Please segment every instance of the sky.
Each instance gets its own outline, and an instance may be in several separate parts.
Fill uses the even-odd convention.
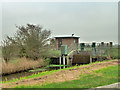
[[[5,38],[6,35],[13,36],[16,31],[16,29],[15,25],[19,25],[18,26],[27,24],[28,23],[38,24],[42,26],[45,29],[51,30],[52,34],[51,37],[53,37],[57,35],[70,35],[73,33],[78,36],[80,36],[80,42],[88,42],[90,43],[94,41],[97,42],[102,42],[100,41],[108,42],[112,41],[115,43],[119,42],[118,41],[118,3],[116,2],[3,2],[2,5],[0,9],[2,9],[2,17],[0,17],[0,20],[2,20],[0,27],[1,30],[2,28],[2,36],[1,40]]]

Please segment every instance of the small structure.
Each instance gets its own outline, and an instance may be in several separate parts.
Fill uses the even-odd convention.
[[[74,34],[70,35],[63,35],[55,36],[56,42],[56,49],[59,50],[61,49],[61,45],[67,45],[68,48],[73,47],[77,47],[77,46],[79,43],[79,39],[80,37],[79,36],[75,36]]]
[[[65,66],[65,61],[66,63],[65,58],[67,57],[65,57],[67,54],[67,45],[62,45],[61,48],[61,55],[59,59],[61,65],[61,58],[63,58],[63,63]]]

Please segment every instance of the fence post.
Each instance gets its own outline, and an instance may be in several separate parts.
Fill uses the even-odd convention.
[[[90,63],[92,63],[92,56],[90,54]]]
[[[59,63],[61,66],[61,55],[59,58]]]
[[[95,56],[96,54],[96,49],[95,46],[96,48],[96,43],[94,41],[92,44],[92,56]]]
[[[65,55],[63,55],[63,65],[65,65]]]
[[[67,65],[71,64],[70,63],[69,56],[67,56]]]

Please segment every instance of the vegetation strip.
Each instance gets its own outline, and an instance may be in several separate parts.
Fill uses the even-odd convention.
[[[52,65],[48,65],[48,67],[56,67],[65,66],[69,66],[67,65],[60,65],[50,64]]]
[[[79,67],[91,65],[95,64],[100,63],[108,62],[108,60],[105,61],[101,62],[95,62],[88,64],[77,66],[77,65],[72,67],[61,69],[49,71],[47,71],[39,73],[39,72],[35,74],[33,74],[29,76],[25,77],[21,77],[20,79],[17,78],[9,81],[5,80],[7,81],[2,81],[2,83],[15,82],[19,80],[30,79],[30,78],[34,78],[47,75],[47,74],[51,74],[55,72],[62,71],[60,70],[65,70],[74,69]],[[113,60],[109,60],[110,61],[115,61]]]
[[[110,84],[118,82],[118,65],[115,66],[110,66],[106,68],[102,68],[98,70],[95,70],[93,74],[89,74],[83,75],[82,76],[80,79],[70,81],[66,81],[61,83],[54,83],[48,84],[41,86],[39,84],[31,86],[29,86],[23,85],[18,87],[17,85],[16,88],[64,88],[62,87],[67,88],[92,88],[96,87]]]
[[[98,62],[97,62],[90,64],[86,65],[78,66],[71,67],[59,70],[48,71],[36,74],[34,74],[31,76],[21,78],[19,79],[20,80],[16,79],[9,81],[3,82],[3,88],[6,87],[11,87],[16,86],[14,85],[19,83],[20,86],[23,82],[23,85],[28,83],[29,84],[30,83],[31,85],[32,81],[34,86],[34,81],[37,81],[42,82],[38,80],[40,79],[41,80],[46,80],[50,77],[48,76],[54,76],[54,75],[58,76],[59,75],[63,75],[63,77],[65,73],[68,74],[69,74],[69,70],[70,71],[74,74],[74,71],[78,72],[78,76],[79,74],[79,72],[81,73],[81,71],[78,70],[82,70],[81,69],[84,71],[88,71],[87,70],[91,72],[89,69],[92,69],[98,70],[94,68],[97,67],[98,69],[102,67],[105,67],[113,65],[117,65],[117,61],[119,60],[111,60],[113,61]],[[93,65],[94,64],[96,65]],[[92,65],[92,68],[91,67]]]

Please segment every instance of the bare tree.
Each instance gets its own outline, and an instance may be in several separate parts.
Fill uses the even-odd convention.
[[[8,62],[13,54],[12,50],[12,46],[9,40],[7,39],[3,41],[2,44],[2,55],[5,61]]]
[[[52,49],[56,49],[56,43],[55,38],[50,38],[50,45]]]

